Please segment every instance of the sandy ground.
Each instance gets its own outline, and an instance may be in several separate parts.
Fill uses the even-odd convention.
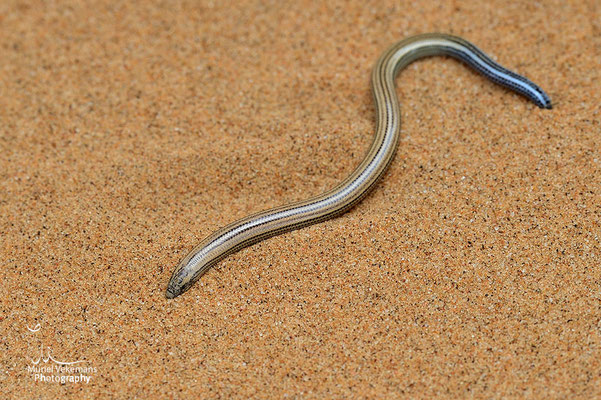
[[[601,117],[601,15],[598,2],[406,2],[295,2],[95,1],[4,1],[0,3],[0,254],[2,293],[0,305],[0,387],[8,398],[479,398],[593,398],[601,395]],[[409,35],[432,31],[457,34],[473,42],[502,64],[531,78],[551,95],[556,108],[543,111],[521,97],[496,86],[453,60],[439,57],[413,63],[397,80],[403,120],[401,141],[395,161],[374,192],[357,207],[340,218],[264,241],[228,257],[181,297],[168,301],[163,294],[172,271],[181,257],[214,229],[250,213],[319,193],[337,184],[359,163],[372,139],[375,118],[369,84],[370,68],[384,48]]]

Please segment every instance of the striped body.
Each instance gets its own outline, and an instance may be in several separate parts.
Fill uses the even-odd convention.
[[[312,198],[254,214],[225,226],[207,237],[182,260],[173,273],[166,292],[167,298],[173,298],[184,292],[207,270],[228,255],[242,248],[272,236],[326,220],[344,213],[360,201],[371,190],[390,164],[394,156],[400,136],[400,112],[394,83],[397,73],[416,59],[438,55],[447,55],[463,61],[492,81],[526,97],[542,108],[551,108],[549,97],[534,83],[500,66],[473,45],[460,38],[443,34],[425,34],[412,37],[395,44],[379,58],[372,72],[372,87],[376,108],[376,132],[373,142],[361,164],[342,182],[331,190]]]

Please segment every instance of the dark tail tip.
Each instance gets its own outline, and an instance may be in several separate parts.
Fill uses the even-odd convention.
[[[544,102],[541,104],[539,104],[539,107],[545,109],[552,109],[553,107],[551,100],[547,97],[546,97]]]

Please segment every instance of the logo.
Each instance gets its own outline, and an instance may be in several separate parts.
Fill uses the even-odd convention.
[[[64,384],[69,383],[89,383],[93,374],[97,373],[96,367],[90,365],[90,362],[86,360],[64,361],[58,359],[53,356],[50,347],[44,348],[43,343],[40,343],[39,354],[35,357],[30,359],[31,364],[26,366],[26,370],[30,373],[32,378],[35,382],[52,383],[52,382]],[[36,324],[33,328],[27,327],[30,333],[35,334],[41,330],[41,324]]]

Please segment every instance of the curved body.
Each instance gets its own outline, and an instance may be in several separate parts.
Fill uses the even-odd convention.
[[[550,98],[533,82],[500,66],[472,44],[460,38],[444,34],[423,34],[406,39],[394,45],[381,55],[374,67],[372,74],[372,87],[376,108],[376,130],[373,142],[361,164],[341,183],[329,191],[315,197],[258,213],[234,222],[208,236],[183,259],[173,273],[166,292],[168,298],[176,297],[185,291],[206,271],[226,256],[242,248],[272,236],[326,220],[341,214],[353,207],[371,190],[390,164],[396,151],[400,129],[400,111],[394,83],[397,73],[414,60],[428,56],[445,55],[459,59],[495,83],[502,85],[526,97],[542,108],[551,108]]]

